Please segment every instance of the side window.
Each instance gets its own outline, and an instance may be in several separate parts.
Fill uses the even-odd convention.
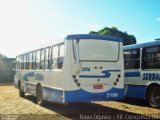
[[[29,69],[29,54],[27,52],[26,57],[26,69]]]
[[[52,69],[52,56],[51,58],[52,55],[51,48],[50,46],[49,50],[48,63],[48,69]]]
[[[58,53],[59,49],[58,51],[59,47],[60,46],[53,46],[52,49],[52,69],[57,69],[58,55]]]
[[[19,56],[19,70],[21,70],[21,56]]]
[[[128,50],[124,51],[124,68],[127,69],[139,69],[140,67],[140,49],[136,49],[132,50]]]
[[[40,57],[41,51],[39,50],[37,51],[36,52],[36,69],[40,69]]]
[[[20,59],[19,58],[21,57],[16,57],[16,70],[19,70],[19,65]]]
[[[35,69],[36,67],[36,53],[35,50],[32,54],[32,68],[30,69]]]
[[[142,67],[144,69],[160,69],[160,46],[156,46],[154,47],[144,48],[143,50]]]
[[[27,63],[26,58],[26,54],[24,54],[24,71],[26,68],[26,61]]]
[[[45,69],[49,69],[49,65],[50,61],[49,63],[50,53],[50,48],[46,48],[45,51]]]
[[[32,61],[33,53],[31,53],[33,52],[29,53],[29,69],[32,69]]]
[[[21,70],[24,70],[24,55],[22,55],[21,58]]]
[[[22,70],[22,56],[19,56],[19,63],[20,67],[19,65],[20,68],[18,69]]]
[[[62,44],[61,46],[60,44],[59,55],[58,60],[58,64],[57,68],[60,69],[62,69],[64,57],[64,44]]]
[[[45,57],[44,52],[45,52],[43,48],[41,51],[40,64],[40,69],[44,69],[44,63]]]

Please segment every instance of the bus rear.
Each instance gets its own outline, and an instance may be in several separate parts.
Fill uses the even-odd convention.
[[[95,35],[69,35],[66,40],[71,46],[71,76],[67,76],[71,79],[67,79],[65,82],[64,98],[64,102],[81,102],[102,101],[113,100],[118,99],[122,99],[124,96],[124,74],[123,57],[123,53],[122,46],[123,44],[121,39],[116,37],[109,36]]]

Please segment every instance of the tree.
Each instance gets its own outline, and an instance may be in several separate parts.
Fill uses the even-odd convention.
[[[0,54],[0,58],[8,58],[4,55]]]
[[[97,32],[95,31],[90,31],[89,34],[96,34],[105,35],[109,35],[119,37],[123,39],[123,45],[137,44],[136,43],[136,39],[133,35],[129,35],[126,31],[124,32],[120,31],[115,27],[110,27],[112,28],[106,27],[102,29]]]
[[[156,38],[158,39],[154,39],[156,40],[160,40],[160,38]]]

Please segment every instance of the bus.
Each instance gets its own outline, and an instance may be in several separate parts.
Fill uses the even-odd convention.
[[[134,98],[143,99],[147,100],[150,106],[156,108],[160,107],[160,41],[153,41],[151,42],[138,44],[132,45],[124,46],[124,59],[125,79],[125,96]]]
[[[19,96],[24,97],[26,92],[36,97],[38,105],[43,105],[45,101],[55,102],[62,103],[81,102],[104,101],[118,99],[122,99],[124,96],[124,69],[122,39],[115,37],[102,35],[80,34],[76,34],[72,35],[68,35],[64,40],[65,41],[58,44],[48,46],[25,53],[17,56],[16,59],[16,73],[14,78],[14,82],[15,86],[19,89]]]

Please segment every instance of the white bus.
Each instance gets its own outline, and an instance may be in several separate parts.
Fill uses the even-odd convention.
[[[136,98],[142,99],[146,99],[150,105],[150,106],[155,107],[155,108],[160,107],[160,41],[154,41],[152,42],[140,44],[130,45],[124,47],[124,53],[125,81],[125,86],[126,96]]]
[[[82,34],[76,35],[69,35],[65,38],[64,42],[54,45],[49,46],[26,53],[20,55],[16,57],[16,69],[17,71],[15,75],[15,85],[19,90],[20,97],[24,97],[26,93],[36,96],[38,104],[42,105],[46,101],[57,102],[61,103],[80,102],[103,101],[118,99],[122,99],[124,96],[124,69],[122,40],[120,38],[109,36],[96,35]]]

